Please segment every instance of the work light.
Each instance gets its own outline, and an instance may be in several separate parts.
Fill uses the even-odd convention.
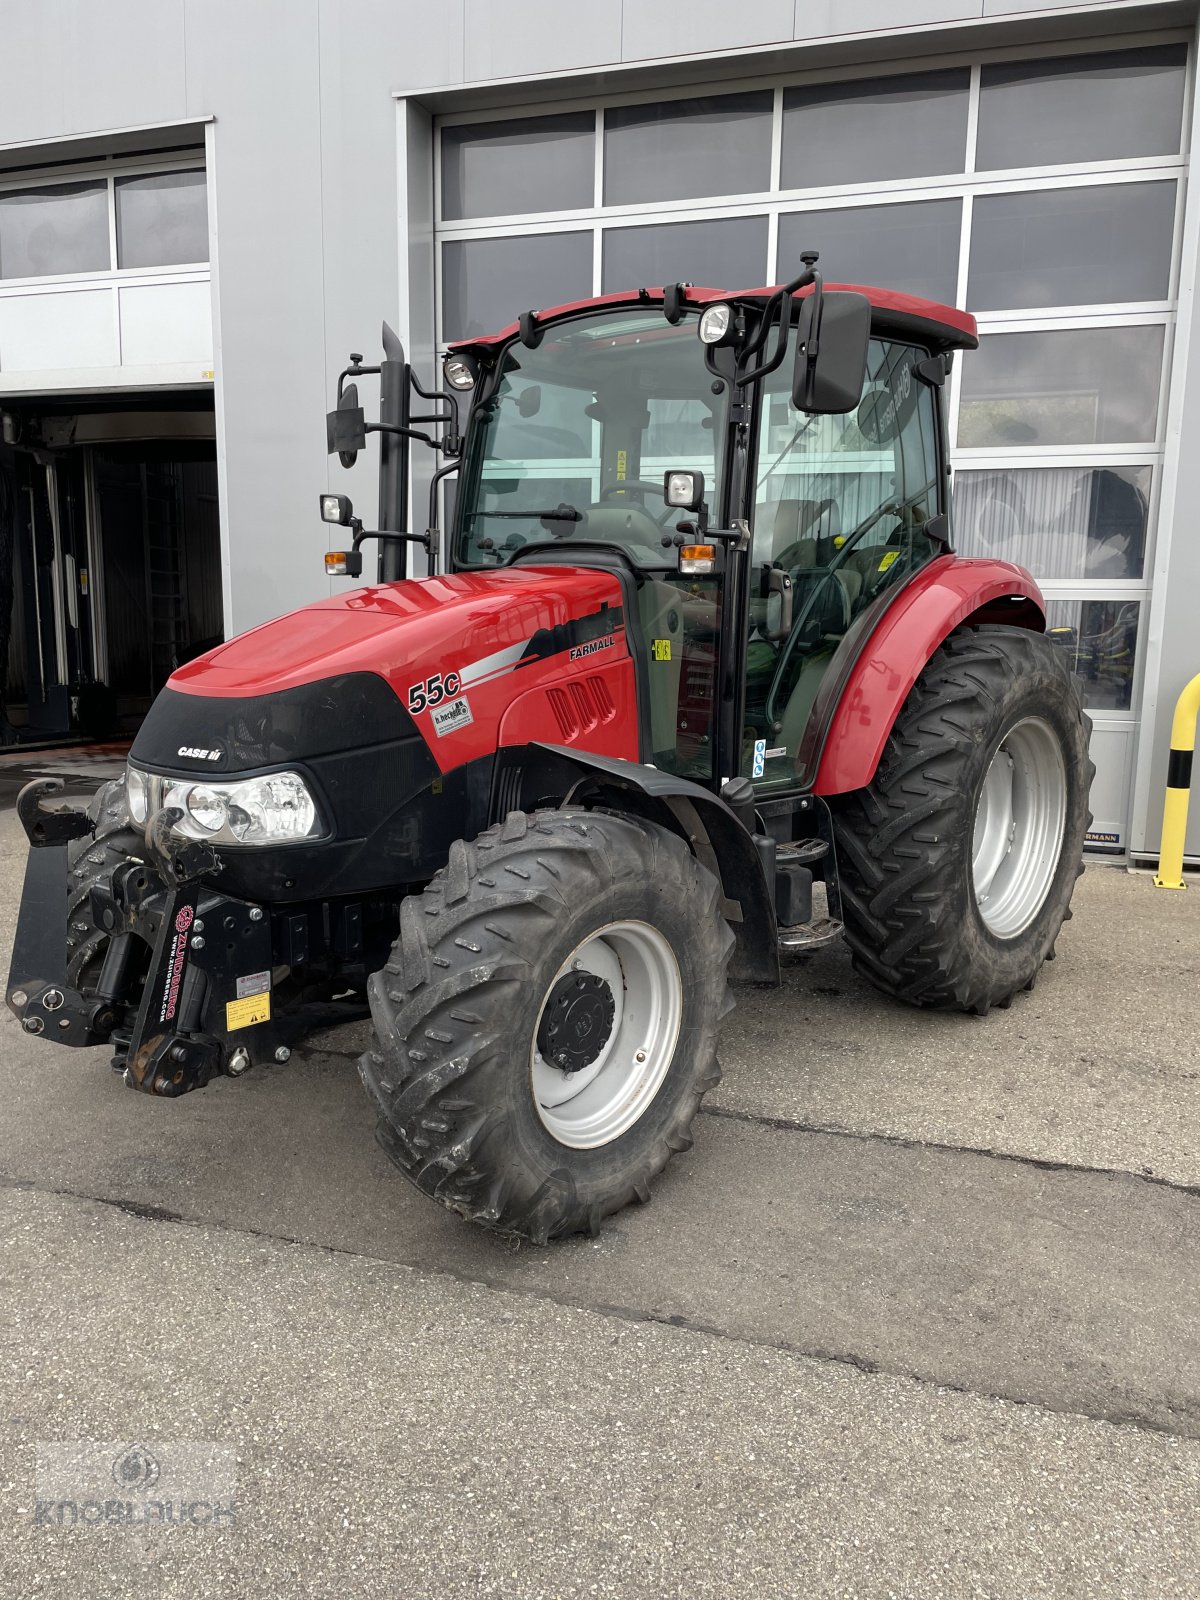
[[[474,362],[468,357],[462,354],[451,354],[446,359],[443,370],[446,382],[455,390],[465,391],[474,387],[477,375]]]
[[[685,510],[698,511],[703,503],[704,493],[704,477],[702,472],[687,470],[672,470],[664,473],[664,498],[668,506]]]
[[[350,524],[353,514],[352,503],[349,496],[337,494],[321,494],[320,499],[320,510],[322,520],[327,523],[346,526]]]
[[[732,307],[725,302],[709,306],[703,313],[699,323],[699,337],[702,343],[711,345],[721,343],[729,333],[732,323]]]

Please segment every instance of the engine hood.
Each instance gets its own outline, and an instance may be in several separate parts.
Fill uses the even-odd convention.
[[[167,687],[185,694],[237,697],[272,694],[321,679],[353,672],[372,672],[386,679],[407,706],[411,684],[437,674],[457,673],[465,685],[475,680],[469,670],[499,652],[530,646],[539,658],[584,640],[587,614],[621,610],[620,588],[612,573],[583,568],[522,566],[481,573],[466,573],[369,587],[331,597],[262,624],[175,670]],[[539,636],[563,629],[558,640]],[[612,617],[596,632],[612,631]]]

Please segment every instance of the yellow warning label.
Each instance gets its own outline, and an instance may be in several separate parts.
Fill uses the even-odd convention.
[[[670,639],[652,639],[652,649],[653,659],[658,662],[670,662],[672,658]]]
[[[900,553],[898,550],[890,550],[885,553],[879,565],[878,570],[881,573],[887,572],[898,557]]]
[[[616,454],[616,476],[618,481],[624,481],[627,477],[627,468],[628,460],[627,451],[623,450],[618,450]]]
[[[270,991],[228,1002],[226,1006],[226,1030],[230,1032],[258,1024],[269,1020],[271,1015],[271,998]]]

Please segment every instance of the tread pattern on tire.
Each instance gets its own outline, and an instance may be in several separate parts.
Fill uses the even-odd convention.
[[[903,1002],[922,1007],[954,1008],[985,1014],[991,1006],[1006,1007],[1018,991],[1032,989],[1043,960],[1053,960],[1058,926],[1070,917],[1070,890],[1084,868],[1080,853],[1091,815],[1085,802],[1095,768],[1086,752],[1091,729],[1077,685],[1060,654],[1047,646],[1043,636],[1019,628],[978,626],[959,629],[942,644],[911,691],[893,727],[871,785],[832,802],[845,932],[856,968],[877,987]],[[947,908],[959,903],[962,831],[972,826],[962,785],[963,766],[980,743],[979,706],[998,707],[1015,675],[1053,674],[1057,692],[1068,691],[1075,701],[1083,776],[1082,821],[1070,819],[1063,850],[1080,858],[1066,884],[1066,908],[1019,980],[999,966],[987,974],[967,960]]]
[[[478,1224],[539,1242],[580,1230],[598,1231],[603,1218],[633,1201],[648,1201],[651,1182],[673,1153],[691,1148],[690,1126],[704,1093],[721,1079],[716,1054],[716,1021],[732,1007],[725,975],[735,939],[719,913],[720,887],[671,833],[624,818],[563,810],[512,814],[471,842],[455,841],[445,866],[422,893],[405,899],[392,958],[368,984],[376,1038],[358,1065],[365,1087],[380,1114],[378,1138],[390,1157],[416,1187]],[[506,1057],[502,1037],[513,1006],[527,1001],[530,974],[581,883],[599,884],[605,871],[598,834],[604,828],[619,828],[639,853],[647,882],[701,873],[707,892],[707,921],[696,937],[708,941],[719,994],[695,1053],[696,1070],[677,1111],[620,1189],[597,1201],[579,1193],[563,1149],[564,1162],[532,1190],[519,1161],[506,1155],[503,1097],[498,1088]]]

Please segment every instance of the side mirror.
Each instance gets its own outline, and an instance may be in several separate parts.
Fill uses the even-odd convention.
[[[761,595],[767,601],[764,628],[765,637],[772,642],[779,642],[787,639],[792,632],[794,587],[790,575],[780,567],[763,567]]]
[[[860,401],[864,385],[871,318],[870,305],[865,296],[848,291],[815,290],[802,301],[791,398],[796,409],[815,414],[842,414],[853,410]]]
[[[359,404],[357,386],[351,382],[345,386],[335,409],[327,413],[327,449],[329,454],[337,454],[343,466],[348,468],[354,465],[358,451],[364,448],[366,443],[365,412]]]

